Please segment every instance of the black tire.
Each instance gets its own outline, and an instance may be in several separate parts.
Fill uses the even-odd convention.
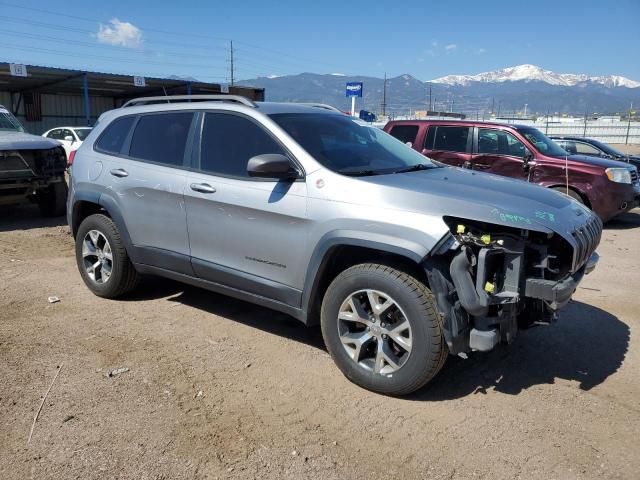
[[[77,265],[80,273],[86,285],[95,295],[105,298],[117,298],[133,290],[139,282],[140,276],[134,267],[129,258],[117,227],[109,217],[101,214],[94,214],[83,220],[77,231],[75,248]],[[97,231],[104,236],[109,243],[112,257],[110,278],[103,283],[98,283],[90,277],[85,267],[85,260],[83,256],[83,244],[87,235],[91,231]]]
[[[408,273],[385,265],[368,263],[356,265],[344,271],[335,278],[327,290],[322,303],[321,314],[321,324],[324,341],[329,352],[337,366],[349,380],[362,387],[383,394],[396,396],[409,394],[422,387],[434,377],[444,365],[448,352],[442,333],[441,323],[437,312],[432,294],[424,284]],[[362,290],[375,290],[388,295],[397,305],[410,325],[411,331],[411,351],[402,365],[391,374],[382,374],[366,368],[352,358],[343,345],[340,335],[338,316],[342,304],[355,293]]]
[[[585,205],[584,199],[583,199],[581,195],[574,190],[570,188],[569,189],[567,194],[567,188],[565,187],[553,187],[552,189],[570,197],[574,199],[580,203],[580,204]]]
[[[49,185],[46,189],[42,190],[37,193],[37,201],[42,215],[49,217],[63,216],[66,212],[66,205],[68,193],[68,188],[65,181],[61,181]]]

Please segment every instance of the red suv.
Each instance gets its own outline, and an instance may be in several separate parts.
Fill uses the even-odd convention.
[[[385,131],[431,159],[450,165],[516,178],[558,190],[569,195],[589,207],[605,221],[640,204],[640,183],[636,167],[620,161],[580,155],[571,155],[535,128],[527,126],[480,122],[437,120],[391,121],[384,127]]]

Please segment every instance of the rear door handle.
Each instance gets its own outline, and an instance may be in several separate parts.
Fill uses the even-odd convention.
[[[216,189],[210,185],[206,183],[192,183],[190,186],[191,189],[195,191],[200,193],[211,194],[216,192]]]
[[[117,168],[119,169],[112,169],[110,172],[111,175],[121,178],[127,177],[129,175],[127,171],[121,168]]]

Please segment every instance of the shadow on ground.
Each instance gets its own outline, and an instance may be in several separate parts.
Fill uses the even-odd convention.
[[[628,349],[630,328],[613,315],[587,304],[572,301],[561,313],[559,322],[550,326],[535,327],[520,333],[514,344],[497,348],[489,353],[471,353],[468,360],[450,356],[444,368],[431,383],[407,399],[427,401],[439,401],[458,398],[473,394],[484,394],[490,389],[514,395],[534,385],[555,383],[557,378],[579,382],[581,390],[588,390],[603,382],[620,368]],[[128,301],[141,301],[167,297],[169,302],[178,302],[227,319],[325,351],[320,329],[316,327],[309,328],[289,316],[228,297],[170,281],[155,278],[146,280],[137,293],[127,298]]]
[[[307,327],[291,316],[230,297],[165,279],[150,277],[145,279],[138,289],[131,295],[127,296],[123,301],[143,301],[167,297],[168,302],[177,302],[203,311],[215,315],[279,336],[293,340],[324,351],[325,347],[319,327]]]
[[[617,216],[605,224],[604,228],[607,230],[623,230],[635,228],[640,226],[640,209],[636,209]]]
[[[43,217],[38,207],[34,205],[21,205],[17,206],[6,206],[0,207],[0,232],[20,230],[27,230],[35,228],[40,228],[62,226],[67,226],[67,221],[66,216],[52,217]]]
[[[452,356],[435,380],[426,388],[414,395],[411,399],[436,401],[463,397],[472,394],[486,394],[489,389],[514,396],[534,385],[555,383],[556,378],[578,382],[580,390],[588,390],[602,383],[620,368],[628,349],[630,334],[629,327],[613,315],[598,308],[579,302],[572,302],[561,312],[559,322],[550,326],[542,326],[519,332],[519,336],[512,345],[498,348],[490,353],[472,353],[467,360]]]

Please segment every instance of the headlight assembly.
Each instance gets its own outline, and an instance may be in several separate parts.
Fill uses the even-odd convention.
[[[626,168],[607,168],[605,171],[608,178],[611,182],[630,184],[632,183],[631,176],[631,172]]]

